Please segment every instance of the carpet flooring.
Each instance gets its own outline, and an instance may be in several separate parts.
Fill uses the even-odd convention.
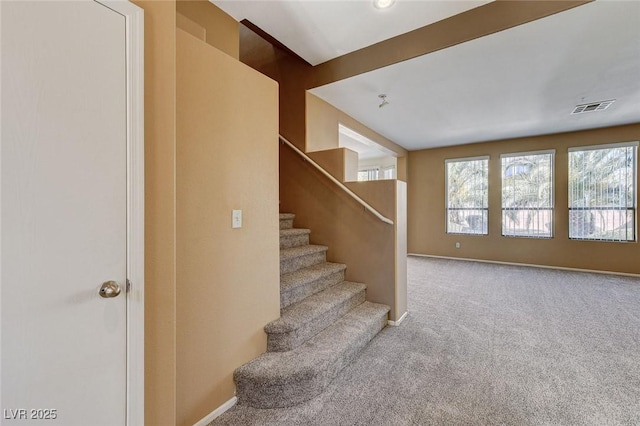
[[[281,409],[257,409],[238,405],[215,420],[211,425],[588,425],[640,425],[640,279],[618,276],[416,257],[408,258],[409,315],[400,327],[386,327],[321,395],[296,407]]]

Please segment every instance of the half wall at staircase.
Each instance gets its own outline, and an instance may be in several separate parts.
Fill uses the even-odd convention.
[[[177,126],[176,185],[176,241],[177,276],[176,293],[176,408],[178,425],[193,425],[234,396],[233,370],[266,350],[265,324],[279,317],[278,142],[278,90],[275,82],[193,35],[177,28],[177,46],[176,122]],[[234,209],[242,209],[243,223],[241,228],[232,229],[231,218]]]
[[[328,246],[327,260],[348,264],[346,280],[367,283],[367,300],[391,306],[390,321],[399,321],[407,311],[406,281],[406,183],[398,180],[387,180],[364,182],[350,182],[345,185],[395,224],[390,225],[379,220],[287,146],[280,144],[280,211],[285,212],[296,211],[296,224],[301,227],[313,229],[312,243]]]

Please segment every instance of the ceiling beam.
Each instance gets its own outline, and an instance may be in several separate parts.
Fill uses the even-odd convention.
[[[330,60],[314,67],[311,77],[308,82],[308,89],[338,81],[433,52],[520,25],[582,5],[589,3],[594,0],[565,1],[511,0],[497,0],[454,16]]]

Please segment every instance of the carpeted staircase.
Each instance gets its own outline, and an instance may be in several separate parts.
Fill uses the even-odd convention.
[[[310,399],[321,393],[348,363],[352,361],[374,336],[386,326],[389,307],[365,301],[365,284],[344,281],[346,265],[326,262],[327,247],[309,244],[309,230],[293,228],[294,214],[280,214],[280,229],[281,317],[265,326],[265,331],[268,335],[268,352],[237,369],[234,373],[239,403],[259,408],[271,408],[292,406]]]

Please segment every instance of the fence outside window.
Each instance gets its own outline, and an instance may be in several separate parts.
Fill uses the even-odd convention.
[[[512,237],[549,238],[553,237],[554,179],[554,158],[555,150],[547,150],[527,153],[505,154],[501,155],[502,185],[502,235]]]
[[[572,148],[569,149],[569,239],[624,242],[629,241],[636,241],[637,173],[637,152],[638,142]]]
[[[459,234],[488,235],[488,156],[471,158],[446,160],[445,165],[447,196],[446,204],[447,208],[447,214],[446,233]]]

